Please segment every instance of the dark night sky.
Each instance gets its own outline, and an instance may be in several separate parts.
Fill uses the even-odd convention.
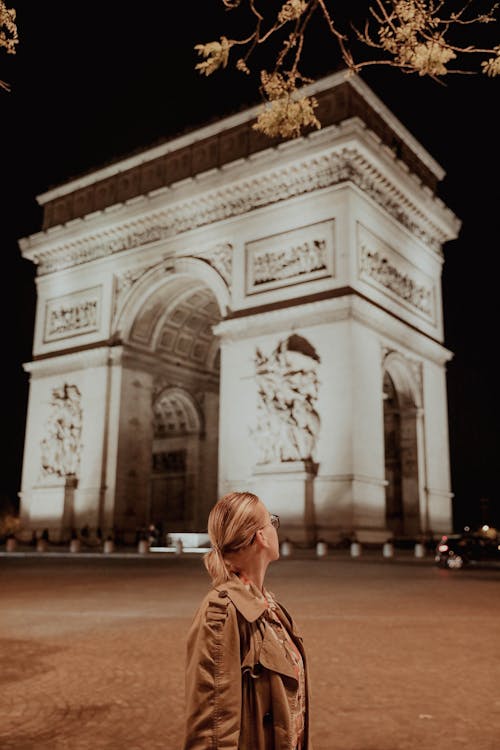
[[[221,0],[175,3],[175,19],[167,15],[174,4],[146,0],[126,11],[123,3],[112,0],[79,4],[48,0],[44,3],[10,0],[16,10],[20,40],[16,56],[0,55],[0,77],[12,84],[10,93],[0,93],[2,145],[1,178],[2,191],[1,250],[3,262],[2,322],[7,344],[2,370],[4,400],[0,484],[0,496],[15,501],[20,487],[28,382],[21,363],[30,361],[36,296],[34,267],[21,258],[17,240],[41,229],[41,215],[35,196],[59,183],[145,147],[258,102],[257,82],[229,69],[205,79],[193,69],[198,60],[193,45],[235,33],[234,15],[223,11]],[[446,346],[455,353],[447,374],[452,481],[455,527],[484,520],[500,525],[500,508],[497,475],[500,426],[495,365],[499,298],[496,270],[499,241],[498,179],[500,168],[497,108],[500,80],[479,76],[448,76],[446,86],[378,66],[362,73],[366,82],[447,172],[438,194],[462,222],[461,236],[444,247],[443,287]],[[337,67],[333,47],[324,36],[315,46],[307,73],[325,75]],[[480,498],[489,500],[489,515],[480,517]]]

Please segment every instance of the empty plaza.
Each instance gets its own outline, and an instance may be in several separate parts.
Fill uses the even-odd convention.
[[[374,552],[353,560],[347,552],[332,551],[324,560],[304,553],[271,564],[265,582],[296,619],[304,637],[312,685],[311,725],[314,750],[432,750],[443,747],[497,750],[500,745],[500,662],[499,657],[500,569],[440,570],[429,559],[415,560],[409,552],[388,560]],[[183,729],[185,640],[191,618],[209,583],[200,555],[48,556],[0,556],[1,619],[0,748],[6,750],[180,750]]]

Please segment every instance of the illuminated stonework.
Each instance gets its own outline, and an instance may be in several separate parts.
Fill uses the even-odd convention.
[[[445,172],[361,80],[336,74],[310,85],[309,94],[318,97],[325,127],[289,141],[270,142],[252,129],[257,109],[239,113],[56,187],[37,199],[44,209],[44,230],[20,241],[23,257],[37,264],[37,302],[32,361],[24,365],[31,378],[21,493],[22,528],[50,528],[51,538],[67,538],[72,527],[116,529],[132,544],[138,527],[158,521],[168,533],[204,533],[209,512],[218,495],[245,489],[256,493],[282,519],[280,534],[302,545],[321,538],[333,543],[355,533],[360,541],[384,542],[394,530],[409,535],[450,530],[451,496],[447,435],[446,366],[452,354],[445,348],[441,291],[444,243],[456,237],[461,224],[434,192]]]
[[[41,469],[42,477],[56,476],[60,477],[77,476],[79,467],[82,447],[81,442],[82,420],[81,394],[77,386],[66,383],[60,387],[52,390],[49,416],[45,428],[45,435],[41,443]]]
[[[387,291],[430,319],[434,320],[434,294],[430,280],[425,278],[424,274],[364,228],[359,226],[360,246],[360,278],[375,284]]]
[[[296,283],[300,283],[332,275],[334,254],[333,241],[333,222],[325,222],[318,225],[304,228],[272,237],[268,237],[248,243],[246,247],[247,261],[247,293],[251,293]]]
[[[122,310],[129,292],[151,272],[162,270],[166,273],[170,272],[174,267],[175,257],[165,257],[158,263],[141,265],[114,275],[113,318],[115,322],[118,314]],[[197,258],[204,261],[216,270],[229,288],[231,287],[232,264],[233,247],[228,243],[218,243],[217,245],[199,249],[196,255],[179,254],[176,258]]]
[[[61,242],[54,237],[49,250],[39,251],[33,247],[33,257],[37,260],[40,274],[45,274],[165,240],[195,229],[245,214],[250,211],[319,190],[348,183],[354,184],[423,242],[438,252],[445,236],[443,231],[399,186],[371,164],[363,150],[352,147],[338,147],[313,158],[303,159],[292,167],[278,167],[257,178],[238,181],[229,188],[219,185],[205,194],[185,201],[180,198],[170,207],[161,211],[149,209],[146,215],[134,221],[127,221],[127,226],[89,233],[82,220],[83,235],[77,241]],[[145,210],[153,199],[145,199]]]
[[[266,357],[258,348],[256,354],[256,375],[258,399],[257,412],[257,425],[253,433],[258,453],[257,463],[264,464],[280,462],[313,460],[320,424],[320,417],[316,410],[319,383],[316,370],[319,357],[310,344],[299,336],[294,335],[283,341]]]
[[[48,342],[70,336],[91,333],[98,330],[100,322],[101,288],[97,287],[47,301],[45,312],[45,319],[44,340]]]

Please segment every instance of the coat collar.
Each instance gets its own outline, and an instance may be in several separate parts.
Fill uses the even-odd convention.
[[[259,618],[266,610],[267,606],[266,602],[261,600],[239,580],[237,576],[234,576],[228,581],[213,588],[219,593],[219,597],[223,598],[227,596],[245,619],[249,622],[253,622]]]

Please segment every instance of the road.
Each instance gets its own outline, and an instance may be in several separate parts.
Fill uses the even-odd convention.
[[[500,749],[500,570],[475,569],[460,571],[438,570],[429,560],[387,559],[375,555],[352,559],[347,554],[333,553],[323,559],[288,557],[269,566],[266,584],[293,614],[303,633],[312,681],[312,736],[315,750],[435,750],[439,748]],[[183,682],[185,636],[192,616],[209,583],[199,556],[149,556],[114,559],[110,556],[45,558],[41,557],[0,557],[0,750],[179,750],[183,725]]]

